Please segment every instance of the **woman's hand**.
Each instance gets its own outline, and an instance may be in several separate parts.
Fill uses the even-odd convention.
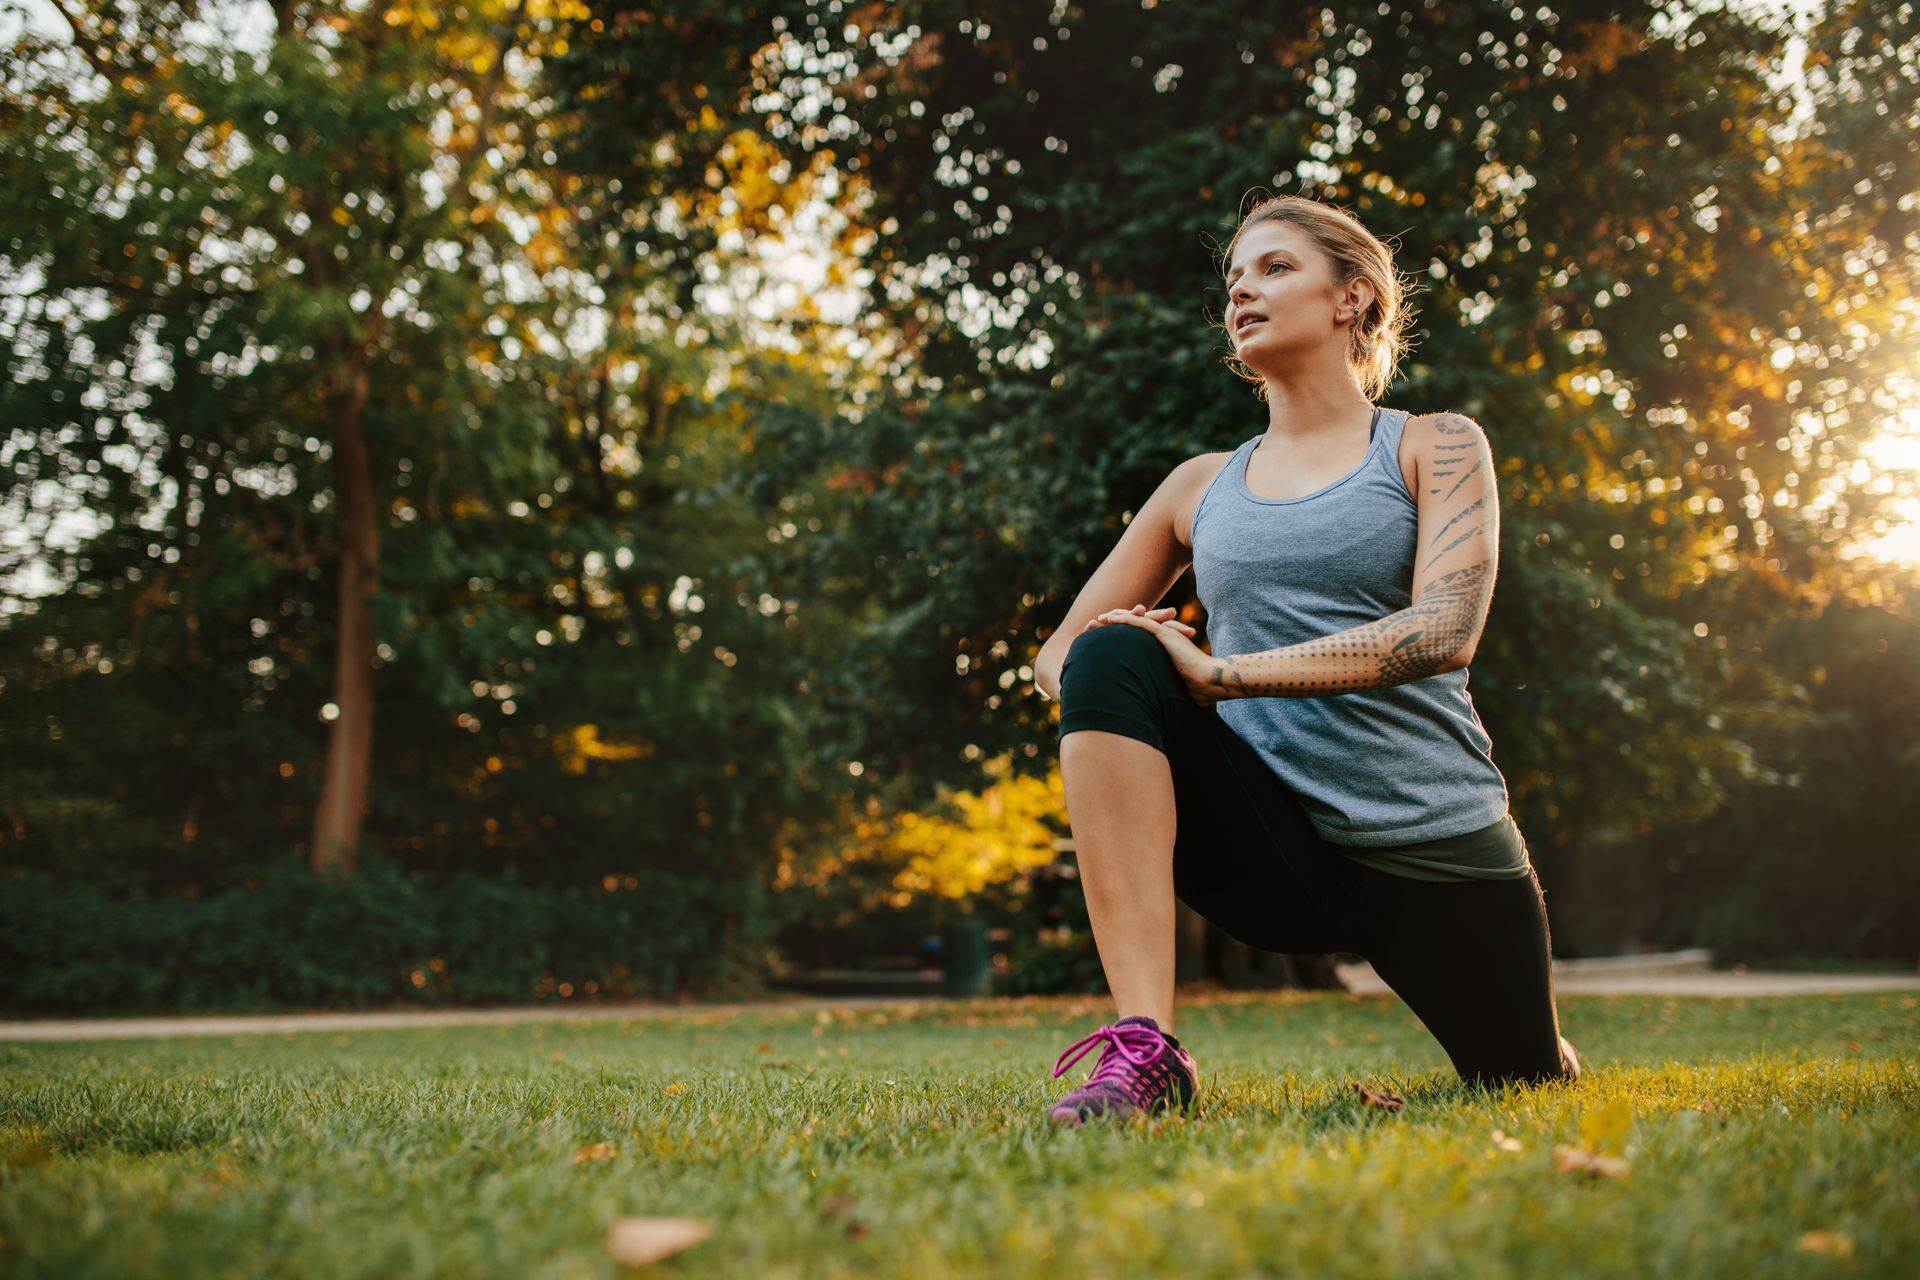
[[[1144,605],[1136,605],[1132,611],[1133,616],[1147,618],[1176,629],[1184,636],[1190,637],[1197,633],[1193,628],[1174,619],[1177,610],[1170,607],[1148,611]],[[1049,671],[1036,664],[1035,685],[1044,700],[1055,701],[1059,696],[1059,679],[1063,667],[1054,667]],[[1082,634],[1102,625],[1108,625],[1126,611],[1116,610],[1090,620],[1084,625]]]
[[[1188,637],[1197,634],[1194,628],[1176,620],[1177,609],[1171,607],[1149,610],[1143,605],[1135,605],[1131,611],[1115,609],[1091,619],[1083,628],[1083,632],[1118,620],[1129,613],[1136,618],[1144,618],[1172,626]]]
[[[1210,706],[1228,695],[1218,676],[1226,664],[1202,651],[1190,641],[1196,629],[1174,619],[1175,609],[1167,608],[1148,611],[1144,605],[1137,605],[1131,610],[1113,610],[1089,620],[1084,631],[1103,625],[1132,625],[1152,631],[1171,657],[1193,700],[1202,707]]]

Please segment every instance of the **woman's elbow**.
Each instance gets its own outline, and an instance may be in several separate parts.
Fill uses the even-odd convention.
[[[1445,671],[1455,671],[1465,669],[1470,665],[1476,652],[1479,637],[1474,635],[1466,638],[1464,642],[1455,649],[1452,656],[1445,665]]]
[[[1064,655],[1049,655],[1044,653],[1033,662],[1033,682],[1047,700],[1057,701],[1060,696],[1060,685],[1064,662]]]

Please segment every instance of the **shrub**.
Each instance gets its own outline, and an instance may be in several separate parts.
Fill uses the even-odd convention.
[[[1066,994],[1101,994],[1108,989],[1092,933],[1086,928],[1048,937],[1027,937],[1016,942],[1009,950],[1007,971],[996,978],[995,988],[998,993],[1011,995]]]
[[[329,883],[294,861],[262,868],[239,884],[206,896],[122,894],[32,871],[12,874],[0,896],[0,966],[14,978],[0,997],[0,1007],[12,1012],[71,1013],[510,1002],[595,996],[656,997],[747,987],[772,929],[759,889],[656,873],[621,879],[613,889],[522,884],[511,871],[495,878],[461,873],[437,880],[381,859],[368,859],[352,882]]]

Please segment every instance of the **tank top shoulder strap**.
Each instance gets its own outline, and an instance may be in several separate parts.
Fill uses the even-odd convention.
[[[1399,448],[1409,416],[1408,411],[1382,407],[1380,414],[1378,429],[1382,444],[1389,457],[1397,457]]]
[[[1189,546],[1197,546],[1202,516],[1211,501],[1216,500],[1215,494],[1221,490],[1223,482],[1230,486],[1235,482],[1233,477],[1237,470],[1245,469],[1247,455],[1260,437],[1255,436],[1241,444],[1216,471],[1196,506],[1190,522]]]
[[[1399,458],[1409,413],[1399,409],[1381,409],[1373,452],[1378,461],[1379,470],[1385,478],[1390,479],[1392,492],[1412,506],[1418,506],[1408,493]]]

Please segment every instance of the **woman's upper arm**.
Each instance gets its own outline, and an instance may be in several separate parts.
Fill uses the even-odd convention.
[[[1413,442],[1418,488],[1418,531],[1411,607],[1428,614],[1436,631],[1444,635],[1458,667],[1469,665],[1486,619],[1498,566],[1499,510],[1494,458],[1483,430],[1473,419],[1456,413],[1438,413],[1410,420],[1409,429],[1420,433]]]
[[[1042,648],[1039,661],[1064,661],[1066,650],[1091,619],[1113,608],[1132,608],[1136,603],[1154,607],[1191,563],[1191,551],[1177,529],[1197,496],[1196,484],[1204,484],[1217,464],[1217,455],[1201,455],[1186,461],[1169,473],[1127,525],[1122,536],[1081,590],[1058,628]]]

